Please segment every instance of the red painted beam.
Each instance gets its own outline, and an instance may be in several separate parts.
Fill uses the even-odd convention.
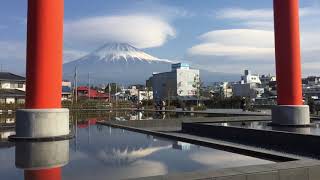
[[[26,95],[26,108],[31,109],[61,108],[61,98],[62,68],[63,46],[63,36],[64,0],[28,0],[27,48]],[[54,168],[38,170],[25,170],[25,180],[61,180],[61,169],[60,167]]]
[[[275,39],[275,47],[276,69],[277,84],[278,100],[278,105],[303,105],[302,93],[301,70],[300,40],[299,19],[299,0],[274,0],[274,17]]]
[[[63,45],[63,20],[64,16],[63,11],[64,0],[28,0],[28,17],[27,40],[27,56],[26,99],[26,108],[32,109],[53,108],[61,108],[61,97],[62,67]]]

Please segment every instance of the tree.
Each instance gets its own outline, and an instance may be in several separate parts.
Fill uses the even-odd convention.
[[[203,90],[203,83],[202,83],[200,78],[199,75],[200,74],[196,74],[194,78],[194,81],[192,86],[195,88],[196,88],[195,96],[197,97],[197,106],[200,106],[200,100]]]
[[[110,87],[110,92],[111,94],[115,94],[116,92],[120,92],[121,90],[119,86],[120,85],[118,85],[115,83],[109,83],[104,90],[106,92],[104,93],[109,93],[109,85]]]

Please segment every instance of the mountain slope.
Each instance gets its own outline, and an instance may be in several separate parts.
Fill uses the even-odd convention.
[[[137,83],[144,84],[147,79],[152,76],[152,72],[167,72],[171,70],[171,64],[174,62],[167,60],[158,58],[148,54],[126,43],[108,43],[89,54],[77,60],[71,62],[65,63],[63,67],[64,77],[66,79],[73,80],[75,69],[76,66],[78,70],[78,79],[82,84],[88,82],[88,74],[90,73],[91,84],[114,82],[125,84],[133,84]],[[238,75],[200,70],[200,75],[203,82],[211,82],[229,80],[238,80]]]
[[[127,84],[130,83],[143,83],[151,76],[153,72],[162,72],[170,70],[171,61],[157,58],[146,53],[128,44],[124,43],[108,43],[89,54],[77,60],[64,64],[64,78],[70,79],[73,76],[75,67],[77,66],[80,81],[86,81],[89,72],[91,79],[96,81],[95,83],[100,83],[115,82]]]

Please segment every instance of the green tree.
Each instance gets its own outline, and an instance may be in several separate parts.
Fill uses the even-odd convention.
[[[109,86],[110,88],[110,92],[111,94],[115,94],[116,92],[120,92],[121,90],[119,86],[120,85],[118,85],[115,83],[109,83],[104,90],[106,92],[104,93],[109,93]]]

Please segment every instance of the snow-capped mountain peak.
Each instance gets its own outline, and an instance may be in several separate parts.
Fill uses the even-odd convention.
[[[146,53],[141,50],[130,45],[126,43],[107,43],[101,47],[84,57],[79,60],[88,60],[88,59],[96,61],[105,61],[109,62],[124,61],[128,62],[129,61],[142,61],[152,63],[150,62],[163,61],[170,62],[170,61],[157,58]]]

